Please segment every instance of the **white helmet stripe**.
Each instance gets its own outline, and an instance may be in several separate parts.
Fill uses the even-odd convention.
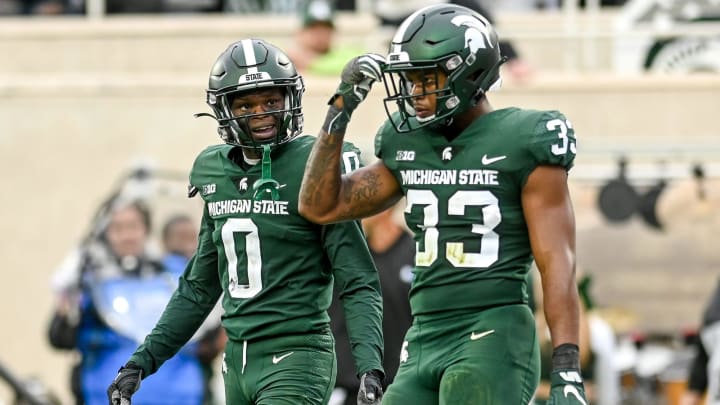
[[[418,10],[405,19],[402,23],[398,28],[393,39],[392,43],[402,43],[404,35],[410,24],[410,23],[414,21],[416,16],[426,12],[430,8],[436,7],[436,5],[431,5],[422,8]],[[391,52],[400,52],[394,50]]]
[[[247,65],[256,65],[257,63],[256,57],[253,45],[251,39],[245,39],[241,41],[243,49],[244,55],[245,60]],[[252,74],[258,72],[257,66],[253,66],[248,69],[248,73]]]

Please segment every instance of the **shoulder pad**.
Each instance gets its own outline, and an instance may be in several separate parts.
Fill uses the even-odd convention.
[[[386,120],[379,128],[377,131],[374,141],[375,156],[379,159],[382,159],[382,151],[383,141],[384,137],[391,136],[395,129],[390,120]]]
[[[214,145],[208,147],[198,154],[194,162],[190,174],[190,186],[199,187],[198,177],[204,176],[213,171],[217,163],[217,158],[220,154],[225,153],[231,149],[232,145],[222,144]]]

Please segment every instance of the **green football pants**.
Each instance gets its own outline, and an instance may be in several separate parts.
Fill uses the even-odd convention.
[[[539,382],[540,370],[540,358],[534,318],[527,305],[507,305],[470,313],[443,314],[416,317],[407,333],[403,345],[398,373],[383,399],[383,405],[524,405],[530,401]]]
[[[319,405],[327,403],[334,386],[337,367],[332,334],[313,334],[279,337],[263,340],[246,342],[228,341],[224,352],[222,369],[227,404],[240,405],[294,405],[298,404]]]

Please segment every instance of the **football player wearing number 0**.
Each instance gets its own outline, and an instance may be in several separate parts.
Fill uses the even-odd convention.
[[[303,81],[284,52],[263,40],[245,39],[231,45],[219,56],[210,73],[207,102],[212,109],[224,144],[209,147],[199,154],[190,173],[190,194],[199,194],[205,203],[197,252],[180,278],[179,287],[153,330],[121,370],[107,391],[111,404],[126,404],[140,386],[141,379],[152,374],[192,336],[222,295],[223,323],[228,339],[221,365],[227,404],[326,404],[335,383],[336,361],[327,311],[331,301],[333,282],[340,286],[358,375],[362,388],[359,403],[377,404],[382,396],[382,304],[378,277],[358,222],[350,222],[321,226],[308,221],[298,214],[298,195],[305,164],[315,137],[301,136]],[[346,142],[341,148],[344,173],[359,167],[358,149]]]
[[[552,400],[553,404],[586,404],[583,385],[578,372],[578,298],[575,280],[575,223],[566,180],[577,150],[572,124],[559,112],[512,108],[492,109],[486,93],[500,82],[498,70],[505,59],[499,54],[497,33],[484,17],[462,6],[436,5],[418,10],[404,21],[394,35],[386,61],[376,55],[362,55],[346,64],[337,93],[331,98],[328,117],[310,156],[301,188],[300,213],[316,223],[331,223],[374,215],[406,196],[405,220],[416,237],[416,260],[410,298],[414,321],[405,338],[397,376],[384,397],[383,405],[414,404],[451,404],[516,405],[529,403],[539,380],[539,353],[533,316],[527,304],[525,276],[534,258],[542,274],[545,308],[554,347]],[[388,117],[375,138],[377,162],[346,175],[341,175],[343,137],[352,112],[364,98],[374,81],[384,80]]]

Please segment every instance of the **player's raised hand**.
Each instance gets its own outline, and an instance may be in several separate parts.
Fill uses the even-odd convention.
[[[375,405],[380,404],[383,395],[382,384],[383,374],[378,370],[372,370],[361,375],[360,386],[357,398],[357,405]]]
[[[142,378],[142,369],[137,366],[133,363],[129,363],[122,367],[121,367],[114,381],[112,382],[107,391],[109,403],[111,405],[131,405],[131,396],[139,389]]]
[[[336,111],[331,111],[333,115],[327,124],[326,132],[331,133],[338,129],[344,130],[353,112],[366,97],[375,81],[382,80],[382,67],[385,63],[384,57],[380,55],[371,53],[367,53],[350,59],[345,65],[341,74],[341,82],[334,94],[328,102]],[[342,106],[335,105],[336,100],[342,96]]]

